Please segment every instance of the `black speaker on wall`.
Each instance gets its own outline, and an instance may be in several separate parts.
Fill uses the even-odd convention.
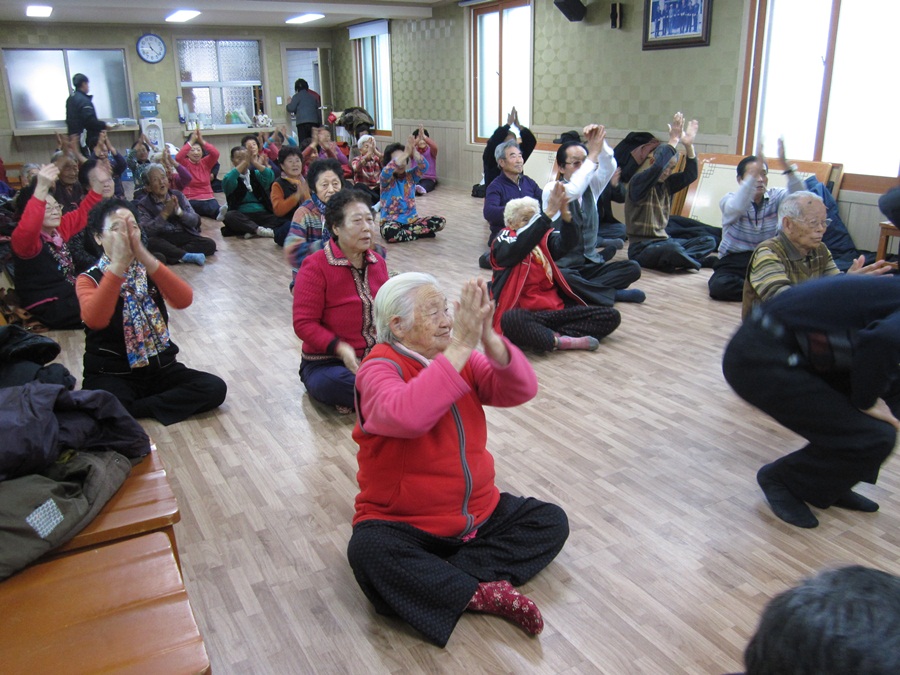
[[[612,3],[610,12],[611,28],[616,29],[620,29],[622,26],[622,3]]]
[[[573,22],[582,21],[586,14],[586,6],[579,0],[554,0],[555,5],[565,16],[568,20]]]

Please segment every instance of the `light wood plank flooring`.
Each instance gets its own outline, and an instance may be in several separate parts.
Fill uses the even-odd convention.
[[[860,490],[880,502],[883,510],[873,516],[831,509],[814,531],[791,528],[772,517],[754,480],[756,468],[800,444],[800,440],[738,399],[722,379],[721,350],[739,322],[739,305],[713,302],[707,297],[708,272],[672,276],[649,272],[635,285],[648,293],[645,305],[620,305],[623,325],[593,353],[562,353],[530,357],[541,381],[540,393],[531,403],[511,410],[488,410],[489,440],[501,489],[559,502],[569,514],[572,535],[557,560],[523,589],[540,605],[547,627],[535,640],[501,618],[464,614],[446,649],[431,647],[398,621],[376,616],[356,584],[345,558],[356,489],[356,448],[350,436],[354,420],[311,402],[298,378],[299,342],[292,331],[289,269],[271,240],[222,239],[212,220],[203,224],[221,249],[204,269],[186,264],[175,268],[196,289],[192,308],[172,312],[171,327],[186,365],[219,373],[229,384],[228,398],[222,409],[171,427],[145,422],[173,479],[183,518],[176,530],[187,588],[216,673],[720,673],[741,670],[741,654],[767,599],[824,565],[859,562],[900,574],[900,473],[895,458],[886,463],[879,486]],[[446,215],[447,228],[437,239],[389,246],[390,271],[426,270],[435,274],[454,298],[463,279],[481,274],[476,264],[487,234],[480,202],[461,190],[444,187],[419,200],[419,213]],[[83,335],[71,331],[50,333],[64,345],[63,363],[80,375]]]

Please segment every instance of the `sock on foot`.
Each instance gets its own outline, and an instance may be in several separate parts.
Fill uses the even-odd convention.
[[[850,490],[834,502],[833,506],[850,510],[865,512],[876,512],[880,508],[878,503]]]
[[[259,226],[256,231],[256,236],[260,237],[269,238],[274,238],[274,230],[265,227]]]
[[[183,257],[181,258],[181,262],[192,263],[201,266],[205,265],[206,257],[203,253],[185,253]]]
[[[526,632],[531,635],[539,635],[543,628],[543,621],[540,611],[537,606],[532,600],[518,592],[507,580],[491,582],[481,582],[466,609],[500,616],[514,622]]]
[[[615,302],[626,302],[641,303],[645,301],[646,297],[645,293],[639,289],[625,289],[621,290],[617,290],[615,294]]]
[[[226,205],[222,205],[220,208],[216,217],[216,220],[220,222],[223,221],[228,209]]]
[[[790,524],[804,528],[813,528],[818,526],[818,521],[804,501],[795,496],[783,482],[778,478],[777,471],[771,463],[762,467],[757,474],[757,480],[773,512],[777,517]]]
[[[592,336],[576,337],[561,335],[557,337],[557,343],[556,348],[559,350],[581,350],[594,351],[598,349],[599,345],[599,341]]]

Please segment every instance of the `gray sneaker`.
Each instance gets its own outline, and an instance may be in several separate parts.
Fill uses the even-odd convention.
[[[268,228],[260,226],[256,231],[256,236],[260,237],[269,238],[274,238],[275,233],[273,229]]]

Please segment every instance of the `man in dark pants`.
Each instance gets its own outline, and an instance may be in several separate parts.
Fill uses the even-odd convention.
[[[306,80],[301,78],[295,81],[295,94],[286,106],[287,112],[294,115],[298,133],[298,143],[312,136],[312,129],[322,125],[321,108],[321,98],[318,93],[310,89]]]
[[[108,125],[97,118],[96,111],[89,92],[89,80],[83,73],[76,73],[73,77],[73,92],[66,102],[66,116],[67,132],[70,138],[80,150],[83,156],[88,156],[89,150],[95,148],[100,132],[115,125]],[[82,143],[82,134],[86,131],[86,139]]]
[[[726,380],[741,397],[808,441],[805,447],[762,467],[756,477],[775,515],[792,525],[809,528],[819,525],[808,504],[823,509],[832,506],[866,512],[877,511],[878,504],[851,490],[860,481],[875,483],[882,464],[895,448],[900,407],[900,285],[896,280],[841,275],[814,280],[794,287],[756,308],[727,346],[722,366]]]

